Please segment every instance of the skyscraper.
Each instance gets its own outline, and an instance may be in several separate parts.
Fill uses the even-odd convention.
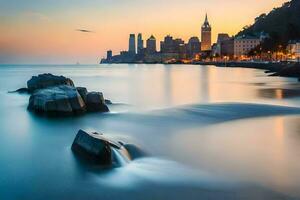
[[[137,49],[137,53],[140,54],[144,47],[143,39],[142,38],[142,34],[140,33],[138,34]]]
[[[201,50],[203,51],[207,51],[211,50],[211,27],[208,21],[208,18],[206,13],[205,21],[201,28]]]
[[[107,53],[107,58],[105,59],[110,60],[112,59],[112,50],[108,50]]]
[[[154,36],[152,34],[151,37],[147,40],[146,44],[147,42],[146,50],[148,54],[152,54],[156,53],[156,40]]]
[[[128,52],[131,54],[136,54],[136,45],[135,38],[135,34],[130,34],[129,41],[129,48]]]

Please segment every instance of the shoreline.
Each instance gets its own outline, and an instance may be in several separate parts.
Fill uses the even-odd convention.
[[[299,82],[300,80],[300,63],[298,62],[293,63],[289,62],[278,62],[274,63],[266,62],[204,62],[184,63],[180,62],[168,63],[156,63],[158,62],[152,63],[130,62],[123,62],[121,63],[100,63],[103,64],[151,64],[180,65],[184,65],[188,64],[193,65],[205,65],[203,66],[213,65],[219,67],[231,67],[248,68],[265,70],[265,74],[266,73],[270,76],[277,76],[285,77],[298,78]]]

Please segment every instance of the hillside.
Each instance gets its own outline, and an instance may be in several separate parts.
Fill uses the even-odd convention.
[[[270,13],[266,14],[262,14],[255,19],[255,23],[250,26],[243,28],[245,29],[241,31],[236,35],[246,35],[244,34],[255,35],[261,33],[259,32],[264,32],[269,34],[270,38],[265,41],[262,45],[263,50],[269,50],[273,51],[282,46],[285,47],[290,39],[291,40],[300,39],[300,0],[293,0],[283,4],[282,7],[274,8]]]

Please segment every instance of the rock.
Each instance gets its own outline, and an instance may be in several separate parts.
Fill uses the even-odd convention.
[[[30,92],[33,92],[38,89],[42,89],[55,86],[64,85],[74,86],[74,84],[72,80],[63,76],[57,76],[50,74],[41,74],[37,76],[32,76],[32,78],[28,81],[27,82],[27,87]]]
[[[28,109],[36,112],[49,114],[62,115],[69,115],[78,114],[82,113],[86,111],[86,106],[82,98],[78,92],[76,88],[66,85],[60,85],[62,86],[51,87],[46,89],[36,90],[31,96],[29,102]]]
[[[109,110],[105,103],[105,101],[102,93],[100,92],[88,92],[87,95],[86,99],[86,103],[88,111],[95,112],[95,111],[108,112]]]
[[[77,90],[80,95],[84,101],[85,103],[86,101],[87,93],[88,93],[87,89],[84,87],[76,87]]]
[[[111,100],[105,99],[105,104],[110,105],[112,105],[113,104]]]
[[[74,152],[86,160],[96,164],[107,165],[112,165],[113,159],[113,155],[111,147],[109,141],[99,134],[92,133],[88,133],[82,130],[79,130],[73,142],[72,147],[72,151]]]
[[[21,88],[19,89],[14,91],[10,91],[7,93],[21,93],[19,94],[29,93],[29,92],[28,88]]]

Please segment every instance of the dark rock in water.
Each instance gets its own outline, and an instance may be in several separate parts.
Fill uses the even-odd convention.
[[[102,92],[88,92],[85,87],[77,87],[76,89],[72,80],[63,76],[57,76],[47,73],[49,74],[41,74],[37,76],[33,76],[27,83],[28,88],[21,88],[14,92],[24,93],[28,93],[32,94],[29,101],[28,109],[40,113],[59,115],[70,115],[79,114],[83,113],[87,111],[94,112],[108,112],[109,110],[105,103],[105,101]],[[110,104],[112,102],[108,101],[106,102]]]
[[[110,105],[112,105],[113,104],[111,100],[105,99],[105,104]]]
[[[28,109],[36,112],[50,114],[64,115],[68,115],[84,113],[86,110],[86,106],[82,98],[75,87],[70,86],[62,85],[60,86],[47,88],[47,89],[36,90],[31,96],[29,102]]]
[[[77,90],[80,95],[86,104],[86,99],[88,91],[87,90],[85,87],[76,87]]]
[[[33,92],[38,89],[42,89],[54,86],[65,85],[74,86],[74,84],[72,80],[63,76],[57,76],[50,74],[41,74],[37,76],[33,76],[27,83],[28,90],[31,92]]]
[[[73,140],[72,148],[73,152],[74,152],[82,157],[88,161],[92,162],[92,163],[104,165],[112,165],[113,160],[113,156],[112,149],[111,150],[110,142],[100,135],[91,133],[90,135],[89,133],[82,131],[84,130],[79,130],[74,141]]]
[[[20,89],[13,91],[9,91],[9,93],[19,93],[24,94],[25,93],[29,93],[29,92],[28,88],[20,88]]]
[[[88,111],[95,112],[95,111],[108,112],[109,110],[107,106],[105,105],[105,101],[102,93],[100,92],[88,92],[87,95],[86,99],[86,103]]]

